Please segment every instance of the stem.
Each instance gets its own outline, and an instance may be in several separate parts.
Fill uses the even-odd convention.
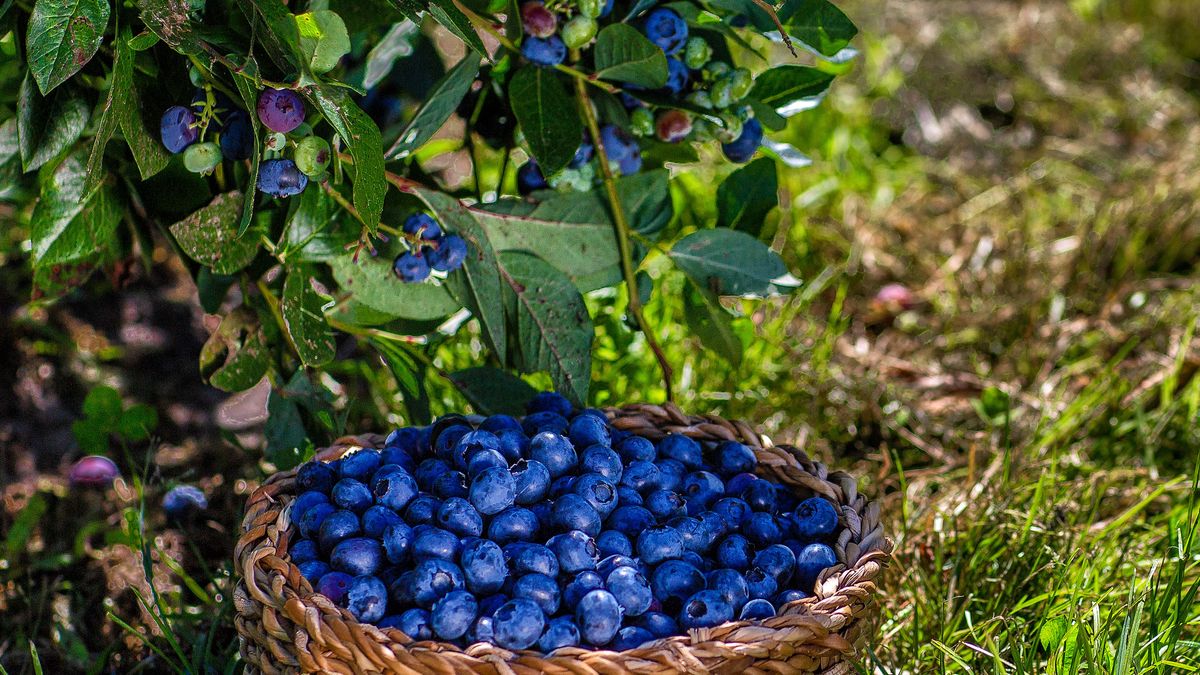
[[[416,189],[425,187],[421,183],[385,170],[384,173],[385,179],[390,183],[398,190],[405,193],[413,193]],[[346,153],[338,153],[338,157],[340,161],[347,164],[354,165],[354,160],[352,156]]]
[[[608,199],[612,210],[614,227],[621,259],[621,266],[627,292],[629,309],[652,351],[662,372],[667,400],[674,403],[673,386],[673,370],[645,317],[638,293],[630,241],[630,231],[616,187],[615,179],[604,148],[598,124],[583,82],[576,79],[575,92],[580,111],[593,141]]]
[[[326,315],[326,320],[331,327],[346,333],[358,336],[385,340],[407,344],[426,344],[425,338],[416,336],[406,336],[373,328],[356,326],[345,323]]]
[[[227,57],[218,50],[203,40],[197,42],[212,59],[226,67],[233,74],[249,80],[257,85],[264,85],[276,89],[298,89],[297,85],[272,81],[244,72],[244,67],[239,65]]]
[[[327,182],[322,182],[322,187],[342,208],[348,212],[365,227],[370,228],[374,227],[388,234],[402,238],[417,241],[417,239],[400,231],[395,228],[382,223],[369,224],[362,217],[355,207],[339,192],[335,189]]]

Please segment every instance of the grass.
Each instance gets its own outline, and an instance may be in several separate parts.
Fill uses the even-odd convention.
[[[847,6],[864,30],[854,74],[836,86],[825,106],[794,120],[788,139],[815,160],[813,167],[785,175],[774,242],[805,284],[796,295],[745,305],[734,327],[746,350],[741,365],[731,365],[701,350],[685,332],[680,279],[653,265],[662,289],[646,309],[678,371],[682,407],[755,420],[777,441],[791,442],[862,477],[863,490],[881,498],[898,554],[882,585],[879,629],[861,667],[871,673],[1183,673],[1200,671],[1200,504],[1200,350],[1196,338],[1200,241],[1200,132],[1194,47],[1180,2],[915,0],[882,5],[858,0]],[[81,509],[52,487],[5,495],[16,514],[7,554],[49,523],[80,534],[79,541],[46,545],[7,570],[0,604],[0,665],[12,673],[84,671],[97,661],[122,671],[235,672],[228,548],[246,486],[230,488],[219,524],[183,530],[167,527],[141,496],[163,482],[148,474],[144,487],[119,495],[119,507]],[[596,373],[609,402],[661,398],[657,372],[640,338],[624,331],[618,311],[597,315]],[[100,546],[123,552],[105,563],[142,579],[136,594],[110,592],[97,620],[97,593],[87,591]],[[875,291],[888,282],[904,283],[920,302],[898,313],[873,302]],[[385,407],[395,394],[386,373],[360,372],[369,407]],[[688,222],[704,222],[706,180],[686,183],[677,203],[698,205]],[[445,365],[475,362],[480,354],[444,347],[438,355]],[[461,406],[448,389],[434,388],[434,404]]]

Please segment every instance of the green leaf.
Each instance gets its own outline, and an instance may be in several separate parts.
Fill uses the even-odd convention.
[[[281,470],[286,470],[299,465],[305,456],[308,443],[305,429],[298,405],[272,388],[268,398],[267,406],[268,418],[264,430],[266,444],[264,451],[267,460]]]
[[[504,370],[481,365],[449,374],[450,381],[468,401],[476,413],[484,415],[505,414],[516,416],[525,415],[525,405],[536,395],[537,391],[523,380]]]
[[[743,345],[734,329],[731,315],[720,303],[717,297],[705,289],[692,285],[684,295],[685,318],[690,331],[697,336],[705,347],[726,360],[735,366],[740,365],[743,357]]]
[[[390,259],[372,257],[362,254],[356,263],[351,254],[344,254],[329,262],[335,278],[343,291],[349,292],[356,301],[372,309],[396,317],[420,320],[442,319],[457,311],[462,305],[454,299],[445,285],[430,283],[404,283],[393,273]]]
[[[193,28],[189,16],[191,5],[188,0],[136,0],[140,17],[145,26],[175,51],[187,55],[198,56],[205,53]]]
[[[27,61],[32,75],[42,93],[46,94],[76,73],[90,61],[100,46],[110,15],[109,0],[38,0],[35,4],[29,23],[27,37]]]
[[[479,59],[477,54],[469,53],[438,81],[427,96],[424,104],[402,133],[397,141],[387,153],[388,159],[399,159],[405,157],[426,143],[454,112],[474,81],[479,69]]]
[[[306,262],[327,262],[345,255],[345,246],[356,241],[359,233],[357,228],[340,227],[344,212],[323,189],[304,190],[299,197],[299,204],[290,217],[284,236],[285,251],[290,260],[293,255]]]
[[[155,46],[162,39],[156,34],[149,31],[145,31],[128,40],[129,47],[136,52],[145,51]]]
[[[535,256],[519,252],[504,252],[500,257],[509,297],[507,303],[512,309],[517,331],[516,347],[520,357],[519,364],[525,372],[548,371],[556,389],[578,405],[586,404],[591,372],[591,348],[594,336],[594,328],[585,303],[579,292],[564,274]]]
[[[857,28],[842,11],[827,0],[786,0],[778,14],[779,18],[789,35],[816,53],[826,57],[835,57],[848,46],[851,40],[858,32]]]
[[[549,176],[566,167],[573,158],[582,138],[583,128],[576,108],[566,89],[553,70],[534,66],[527,66],[516,72],[510,80],[509,87],[510,104],[520,124],[533,155],[545,175]]]
[[[255,193],[260,163],[262,143],[261,124],[256,114],[250,114],[249,118],[254,140],[254,149],[251,155],[250,173],[247,183],[247,189],[251,196],[244,201],[242,210],[237,229],[237,235],[240,237],[244,235],[253,221],[255,201]],[[234,75],[233,80],[246,111],[256,111],[258,92],[250,80]],[[248,57],[248,64],[257,72],[257,64],[252,57]],[[319,190],[307,190],[303,193],[322,192]]]
[[[299,32],[293,16],[280,0],[238,0],[247,15],[252,21],[260,19],[263,23],[256,29],[256,35],[280,68],[286,71],[295,70],[308,63],[301,52],[299,44],[300,39]],[[185,0],[174,0],[181,3]]]
[[[547,209],[545,201],[529,215],[506,215],[475,211],[476,216],[497,251],[526,251],[534,254],[568,276],[582,293],[616,283],[621,279],[620,262],[615,235],[605,212],[591,214],[601,216],[590,222],[570,222],[556,218],[558,205],[552,203]],[[579,204],[588,200],[575,198],[575,194],[563,194],[563,201]],[[541,213],[554,214],[545,217]]]
[[[374,230],[381,217],[387,188],[384,172],[382,141],[379,129],[352,99],[350,92],[343,88],[326,85],[319,85],[308,88],[309,95],[345,144],[353,160],[354,177],[353,186],[353,203],[363,220]]]
[[[420,37],[420,25],[407,19],[393,25],[380,41],[373,46],[367,56],[362,86],[366,89],[371,89],[391,73],[397,60],[410,56],[414,51],[414,45]]]
[[[87,262],[90,266],[117,255],[116,231],[120,221],[121,210],[111,189],[98,190],[89,195],[85,194],[86,167],[84,163],[85,149],[80,148],[66,158],[51,171],[49,167],[43,170],[41,178],[41,196],[30,219],[33,265],[35,269],[49,269],[55,266]]]
[[[270,353],[266,347],[266,340],[253,312],[243,307],[239,307],[223,317],[217,331],[212,334],[202,348],[199,361],[200,375],[213,386],[228,392],[242,391],[251,388],[266,374],[270,361]]]
[[[286,328],[299,355],[304,364],[311,367],[323,366],[334,358],[336,345],[333,334],[324,317],[323,310],[326,300],[312,285],[314,273],[312,269],[300,266],[289,270],[285,281],[281,305],[281,311]]]
[[[259,242],[257,236],[251,235],[238,238],[237,227],[241,214],[244,196],[239,190],[218,194],[209,204],[171,226],[170,230],[182,250],[195,261],[212,268],[216,274],[231,274],[242,269],[253,260],[258,250]]]
[[[428,368],[425,364],[415,359],[406,349],[392,341],[382,340],[371,340],[370,342],[383,356],[393,374],[401,393],[401,397],[407,411],[410,424],[428,424],[432,418],[428,393],[425,385]]]
[[[89,391],[85,398],[82,408],[83,413],[87,417],[96,419],[105,424],[114,425],[106,428],[115,428],[116,422],[122,414],[123,404],[120,394],[116,389],[106,386],[96,386]]]
[[[313,73],[324,74],[337,66],[341,58],[350,51],[351,46],[345,23],[337,13],[329,10],[316,10],[294,16],[299,36],[299,48]]]
[[[135,404],[121,414],[117,426],[118,433],[128,441],[138,441],[145,440],[157,426],[158,422],[157,411],[152,407],[145,404]]]
[[[90,111],[87,103],[73,88],[65,88],[44,97],[39,93],[31,76],[32,71],[24,79],[18,95],[18,128],[21,156],[25,171],[36,170],[69,148],[81,135],[88,122]]]
[[[778,204],[778,180],[775,162],[769,158],[758,158],[728,176],[717,189],[718,226],[743,231],[756,237],[761,233],[764,219]]]
[[[601,30],[597,36],[594,51],[595,75],[601,78],[631,84],[655,90],[665,85],[668,77],[667,59],[663,51],[633,27],[622,23],[614,23]]]
[[[508,350],[505,319],[501,302],[501,276],[493,247],[486,233],[477,220],[473,211],[454,198],[439,192],[419,188],[416,193],[425,203],[446,230],[458,234],[468,243],[468,255],[461,270],[451,273],[446,282],[447,287],[453,296],[479,320],[484,337],[496,355],[503,359]]]
[[[87,163],[86,178],[83,190],[86,195],[93,191],[107,175],[103,165],[103,158],[107,145],[118,126],[119,122],[113,110],[117,92],[121,87],[123,76],[128,74],[121,61],[129,61],[128,57],[123,59],[119,49],[115,57],[110,87],[100,108],[100,118],[96,128]],[[124,88],[128,88],[127,81]]]
[[[421,23],[421,15],[425,8],[424,4],[416,0],[388,0],[389,4],[401,13],[410,21],[419,26]],[[357,3],[362,0],[354,0]]]
[[[781,65],[767,70],[756,77],[749,96],[775,109],[779,115],[786,117],[813,107],[823,99],[835,76],[812,67],[793,65]]]
[[[763,296],[786,291],[793,283],[783,262],[775,252],[749,234],[727,229],[700,230],[678,241],[670,251],[670,257],[697,285],[718,295]]]
[[[428,10],[431,16],[439,23],[456,36],[477,53],[484,55],[488,53],[467,16],[453,4],[453,0],[431,0],[428,5]]]

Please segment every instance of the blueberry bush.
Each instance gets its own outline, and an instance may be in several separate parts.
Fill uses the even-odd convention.
[[[119,287],[122,268],[162,264],[151,253],[164,240],[193,276],[203,310],[220,318],[200,356],[199,374],[215,388],[236,393],[269,379],[268,458],[278,467],[294,466],[310,447],[344,431],[345,421],[329,403],[346,359],[381,359],[395,378],[409,422],[430,422],[429,380],[444,377],[481,413],[520,412],[535,390],[517,375],[536,373],[577,405],[588,404],[597,308],[611,308],[654,355],[669,399],[675,375],[643,308],[656,292],[685,293],[688,327],[715,356],[736,362],[745,342],[723,297],[755,298],[791,293],[799,284],[770,245],[767,216],[777,204],[777,169],[808,162],[794,147],[769,139],[790,117],[817,104],[851,57],[855,26],[828,0],[674,0],[527,0],[315,0],[288,4],[272,0],[39,0],[0,3],[0,200],[11,203],[32,244],[25,253],[34,303],[49,303],[105,277]],[[675,184],[689,175],[716,182],[716,213],[693,210]],[[455,339],[470,345],[475,361],[449,371],[435,364],[430,349]]]

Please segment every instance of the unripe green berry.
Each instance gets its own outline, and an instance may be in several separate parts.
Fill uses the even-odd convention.
[[[195,66],[189,68],[188,75],[189,75],[189,79],[193,86],[198,87],[202,87],[205,83],[203,75]]]
[[[306,122],[303,122],[288,134],[294,138],[301,138],[311,136],[313,132],[312,126]]]
[[[282,151],[286,146],[287,142],[287,138],[285,134],[277,132],[272,132],[274,133],[267,134],[264,139],[264,147],[269,151]]]
[[[584,16],[589,17],[594,19],[599,17],[606,0],[578,0],[578,5],[580,13]]]
[[[654,134],[655,124],[653,113],[647,107],[639,107],[632,111],[630,118],[631,120],[631,129],[634,134],[640,136],[649,136]]]
[[[329,163],[331,155],[329,143],[323,138],[316,136],[308,136],[297,141],[293,159],[301,172],[310,177],[318,175],[323,172]]]
[[[699,117],[693,121],[692,130],[690,137],[692,141],[702,142],[714,140],[716,136],[716,128],[714,124],[706,118]]]
[[[200,174],[211,172],[222,160],[222,154],[219,146],[212,142],[191,144],[186,150],[183,157],[184,164],[188,171]]]
[[[570,19],[561,30],[561,37],[566,46],[570,49],[579,49],[588,43],[595,37],[598,27],[595,19],[581,14]]]
[[[743,122],[737,115],[727,112],[720,115],[723,126],[716,130],[716,136],[719,141],[723,143],[730,143],[740,137],[742,132]]]
[[[712,50],[708,43],[702,37],[694,36],[687,40],[683,61],[691,70],[698,70],[708,62],[712,55]]]
[[[732,68],[729,63],[722,61],[711,61],[704,66],[704,73],[711,79],[717,79],[727,74]]]
[[[685,100],[691,104],[704,109],[710,109],[714,106],[708,91],[697,90],[688,94]]]
[[[753,85],[753,77],[750,71],[744,68],[738,68],[733,71],[729,77],[732,85],[731,93],[734,100],[739,101],[748,95]]]
[[[718,109],[725,109],[734,103],[733,90],[733,83],[731,77],[721,77],[714,82],[709,92],[711,101],[713,106]]]

